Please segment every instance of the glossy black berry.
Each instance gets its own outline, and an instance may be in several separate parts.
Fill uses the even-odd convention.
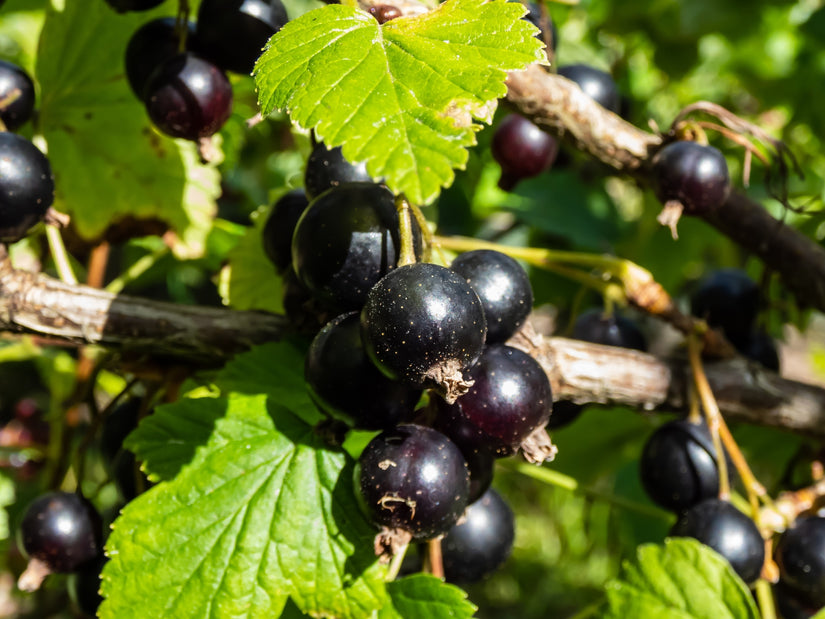
[[[496,128],[492,138],[491,151],[495,160],[501,165],[502,172],[499,185],[503,190],[510,190],[521,180],[533,177],[550,168],[558,152],[558,141],[529,120],[517,114],[510,114],[504,118]]]
[[[35,91],[32,79],[21,67],[12,63],[0,60],[0,102],[7,101],[5,104],[0,103],[0,119],[8,131],[14,131],[30,119],[34,111],[35,97]],[[17,97],[11,101],[12,96]]]
[[[467,371],[468,378],[474,382],[467,393],[450,405],[439,401],[439,413],[444,419],[443,424],[446,432],[459,445],[471,445],[487,448],[502,456],[510,455],[535,430],[545,426],[550,417],[552,406],[552,396],[550,384],[546,374],[538,362],[531,356],[518,349],[503,345],[491,345],[485,349],[478,362]]]
[[[71,599],[82,613],[89,617],[96,617],[98,608],[103,599],[100,593],[101,575],[103,568],[108,560],[104,555],[90,562],[86,563],[69,577],[68,588]]]
[[[463,521],[450,529],[442,540],[442,557],[446,582],[466,584],[477,582],[488,576],[498,569],[510,555],[515,535],[513,512],[504,500],[495,490],[489,489],[484,495],[467,508]]]
[[[698,287],[691,297],[691,312],[694,316],[704,319],[711,327],[720,328],[731,341],[743,341],[750,337],[759,307],[760,295],[758,286],[745,272],[735,269],[721,269],[710,274],[700,282]]]
[[[469,489],[469,474],[462,453],[447,437],[431,428],[411,424],[402,425],[378,435],[369,443],[360,456],[358,476],[364,507],[376,526],[407,531],[418,539],[428,539],[445,533],[461,516],[467,504]]]
[[[279,272],[284,271],[291,263],[291,250],[293,234],[298,221],[309,203],[306,194],[303,189],[297,189],[289,192],[276,201],[268,218],[262,233],[264,250]]]
[[[670,201],[678,201],[684,206],[684,213],[694,215],[705,214],[722,205],[730,193],[730,180],[726,160],[718,149],[691,141],[676,141],[662,148],[653,158],[653,185],[656,196],[664,204]]]
[[[461,445],[458,445],[464,455],[470,474],[470,488],[468,502],[471,503],[477,500],[487,491],[491,484],[494,476],[495,456],[493,452],[483,448],[463,449]]]
[[[365,163],[351,164],[343,155],[341,147],[328,149],[323,142],[316,142],[308,160],[305,171],[305,189],[307,196],[311,199],[319,195],[329,189],[345,183],[360,182],[371,182],[372,178],[367,174]]]
[[[773,590],[774,597],[777,609],[782,619],[810,619],[815,616],[821,607],[817,605],[812,605],[808,602],[799,598],[794,590],[790,589],[781,579],[775,586]]]
[[[137,12],[146,11],[156,7],[163,3],[166,0],[105,0],[109,5],[118,12]]]
[[[528,2],[526,5],[528,12],[523,18],[529,21],[539,29],[540,33],[536,36],[547,45],[552,52],[556,51],[558,40],[558,31],[554,22],[548,11],[539,4],[534,2]]]
[[[573,64],[558,68],[558,74],[576,83],[584,93],[608,110],[618,114],[620,107],[620,94],[615,82],[610,74],[585,64]]]
[[[230,116],[232,105],[232,88],[225,74],[213,64],[187,52],[165,61],[152,73],[145,87],[144,101],[149,116],[158,129],[169,136],[196,141],[200,138],[211,136],[219,130]]]
[[[200,5],[197,20],[197,30],[198,44],[203,53],[213,62],[225,70],[248,75],[252,72],[255,63],[269,39],[288,22],[288,18],[285,7],[280,0],[203,0]]]
[[[524,322],[532,309],[533,297],[532,288],[526,272],[516,261],[501,252],[489,250],[477,250],[460,254],[450,266],[451,270],[463,276],[480,297],[487,323],[487,343],[502,343],[509,339]]]
[[[361,345],[359,312],[351,312],[337,317],[325,325],[313,340],[306,357],[305,368],[306,383],[311,397],[320,410],[329,416],[341,419],[357,428],[378,430],[390,428],[411,418],[422,391],[390,379],[383,375],[368,358]]]
[[[76,493],[53,492],[38,497],[27,508],[20,527],[20,536],[23,548],[29,557],[40,560],[53,572],[65,573],[74,571],[84,563],[93,559],[101,554],[101,520],[94,508],[86,499]]]
[[[657,429],[646,442],[639,463],[641,481],[647,493],[656,504],[675,512],[680,512],[706,499],[719,496],[719,473],[715,451],[709,431],[705,423],[694,424],[686,419],[679,419],[667,423]]]
[[[143,100],[145,88],[150,76],[162,63],[176,56],[180,51],[180,38],[176,29],[176,20],[170,17],[152,20],[146,23],[133,33],[126,48],[124,65],[128,82],[133,92],[139,99]],[[194,35],[194,22],[188,22],[187,49]]]
[[[754,522],[728,502],[714,498],[704,500],[686,511],[672,528],[670,534],[679,537],[691,537],[708,546],[727,559],[735,571],[745,583],[751,583],[759,577],[765,557],[764,542]]]
[[[576,339],[592,343],[626,348],[645,351],[647,347],[645,337],[633,321],[615,313],[606,316],[601,309],[592,309],[581,314],[577,319],[574,324],[571,336]]]
[[[462,370],[471,366],[478,360],[482,352],[486,335],[486,323],[481,302],[475,292],[462,276],[446,268],[427,263],[417,263],[396,268],[379,281],[370,291],[361,314],[362,337],[366,351],[375,364],[388,376],[415,386],[438,388],[447,398],[452,399],[464,390],[458,385],[463,381]]]
[[[810,606],[817,608],[825,606],[825,518],[810,517],[798,520],[793,527],[785,531],[781,536],[776,548],[775,558],[780,570],[781,580],[789,590],[794,592],[795,596]]]
[[[49,161],[43,153],[27,139],[12,133],[2,132],[0,136],[0,242],[10,243],[21,239],[33,225],[43,218],[54,199],[54,179]]]
[[[361,182],[345,184],[328,190],[312,201],[297,223],[292,241],[291,252],[293,269],[303,285],[326,307],[337,313],[361,308],[370,290],[382,277],[395,268],[400,251],[399,221],[393,195],[386,187],[372,183]],[[416,234],[417,240],[420,253],[420,236]]]

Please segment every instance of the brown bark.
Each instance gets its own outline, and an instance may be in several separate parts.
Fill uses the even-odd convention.
[[[47,276],[12,269],[7,260],[0,262],[0,331],[37,336],[59,343],[99,345],[131,357],[144,357],[147,364],[170,359],[193,367],[218,366],[232,356],[256,344],[277,340],[290,332],[286,318],[271,314],[179,305],[111,294],[84,285],[69,286]],[[547,338],[524,331],[511,341],[539,359],[551,381],[555,398],[606,404],[620,404],[644,410],[662,409],[673,410],[685,408],[689,369],[683,360],[664,360],[639,352],[554,337]],[[708,365],[708,376],[723,412],[732,419],[785,429],[825,439],[825,389],[783,379],[738,359]]]

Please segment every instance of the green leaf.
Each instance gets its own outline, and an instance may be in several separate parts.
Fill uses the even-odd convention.
[[[474,131],[481,127],[473,119],[490,122],[496,100],[506,94],[506,71],[523,68],[542,59],[542,45],[534,36],[536,29],[520,17],[525,13],[522,4],[499,0],[450,0],[422,16],[398,18],[381,25],[369,14],[354,7],[335,4],[316,9],[287,24],[273,38],[254,69],[260,102],[265,115],[277,108],[286,109],[297,124],[316,133],[329,147],[341,145],[348,160],[366,162],[368,172],[375,178],[382,177],[394,193],[404,193],[415,203],[424,204],[436,199],[441,187],[452,183],[455,168],[463,168],[467,159],[466,148],[475,143]]]
[[[432,575],[424,574],[417,574],[387,583],[387,590],[390,596],[390,604],[382,608],[377,619],[409,619],[425,617],[429,619],[470,619],[478,608],[467,600],[467,594],[460,588],[445,583]]]
[[[823,609],[816,613],[811,619],[825,619],[825,608],[823,608]]]
[[[625,619],[629,617],[643,617],[647,619],[756,619],[760,617],[748,588],[734,572],[727,561],[711,549],[690,538],[670,538],[662,545],[648,544],[638,547],[635,563],[625,563],[622,575],[607,585],[607,595],[610,608],[606,619]]]
[[[219,288],[223,303],[238,310],[256,310],[283,313],[283,293],[282,280],[276,273],[275,268],[264,252],[262,232],[271,208],[266,207],[260,209],[253,214],[253,226],[248,228],[238,243],[227,255],[228,264],[221,270]]]
[[[353,461],[342,451],[331,451],[321,444],[312,427],[271,396],[235,394],[227,398],[193,400],[163,407],[154,414],[156,425],[169,428],[169,435],[194,450],[191,463],[181,467],[173,481],[162,482],[127,505],[115,523],[106,548],[111,559],[104,570],[102,589],[105,598],[98,615],[103,619],[123,619],[153,617],[197,618],[212,617],[278,617],[290,596],[302,613],[345,618],[365,618],[385,603],[386,595],[383,580],[384,569],[376,563],[371,545],[375,532],[358,509],[353,486]],[[172,420],[179,417],[191,419],[197,406],[204,406],[204,420],[191,436],[187,433],[188,425]],[[129,440],[139,451],[143,448],[139,436]],[[270,380],[278,382],[278,371],[272,368]],[[156,460],[150,467],[161,468]]]
[[[48,11],[40,40],[35,74],[41,90],[40,130],[47,144],[56,184],[55,208],[70,214],[75,228],[82,237],[91,239],[99,236],[115,221],[128,217],[165,221],[181,240],[174,248],[179,257],[193,257],[202,254],[220,190],[219,172],[213,167],[200,165],[195,143],[167,138],[153,129],[143,106],[130,90],[125,78],[123,63],[125,47],[131,35],[147,17],[140,14],[118,15],[104,2],[66,2],[63,11]]]

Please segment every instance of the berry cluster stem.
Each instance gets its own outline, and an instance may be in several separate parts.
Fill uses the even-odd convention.
[[[51,224],[46,224],[46,232],[49,248],[57,270],[59,278],[66,284],[77,285],[78,281],[75,275],[69,259],[68,253],[65,247],[59,228]]]
[[[401,249],[398,262],[398,266],[403,266],[413,264],[417,261],[415,255],[412,222],[412,208],[408,200],[403,195],[397,197],[395,201],[399,219],[399,232],[401,244]]]

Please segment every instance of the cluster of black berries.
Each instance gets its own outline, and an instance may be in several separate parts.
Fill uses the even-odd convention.
[[[173,18],[163,18],[150,21],[137,30],[129,41],[125,57],[126,74],[133,92],[145,105],[149,116],[160,131],[173,137],[197,141],[215,134],[229,118],[232,107],[232,87],[224,71],[250,74],[265,44],[289,19],[281,0],[204,0],[200,5],[196,23],[179,23]],[[148,10],[160,3],[155,0],[143,2],[135,0],[107,0],[118,11]]]
[[[291,192],[276,203],[264,229],[264,247],[278,270],[300,291],[304,311],[309,305],[328,319],[313,340],[306,358],[305,377],[311,397],[323,414],[357,428],[383,431],[368,444],[359,461],[359,491],[365,511],[382,532],[378,539],[390,549],[412,540],[423,541],[444,535],[444,563],[448,578],[465,581],[482,577],[504,560],[512,543],[512,513],[489,488],[495,458],[512,454],[520,448],[546,455],[553,450],[545,431],[553,399],[546,374],[531,356],[505,344],[525,320],[532,307],[532,291],[526,274],[517,262],[496,251],[472,251],[459,256],[449,268],[425,262],[398,265],[401,245],[397,200],[385,186],[372,182],[363,167],[349,164],[338,150],[317,143],[306,167],[306,192]],[[502,543],[478,542],[475,517],[493,520]],[[422,255],[421,231],[413,218],[410,234],[417,259]],[[417,410],[424,390],[429,390],[428,406]],[[491,554],[483,561],[471,553],[481,552],[479,543]],[[468,519],[461,525],[455,525],[465,511]]]
[[[0,242],[13,243],[24,237],[32,226],[43,219],[54,200],[54,180],[49,160],[30,140],[13,133],[31,118],[34,112],[35,94],[34,84],[30,76],[19,66],[0,60]]]

